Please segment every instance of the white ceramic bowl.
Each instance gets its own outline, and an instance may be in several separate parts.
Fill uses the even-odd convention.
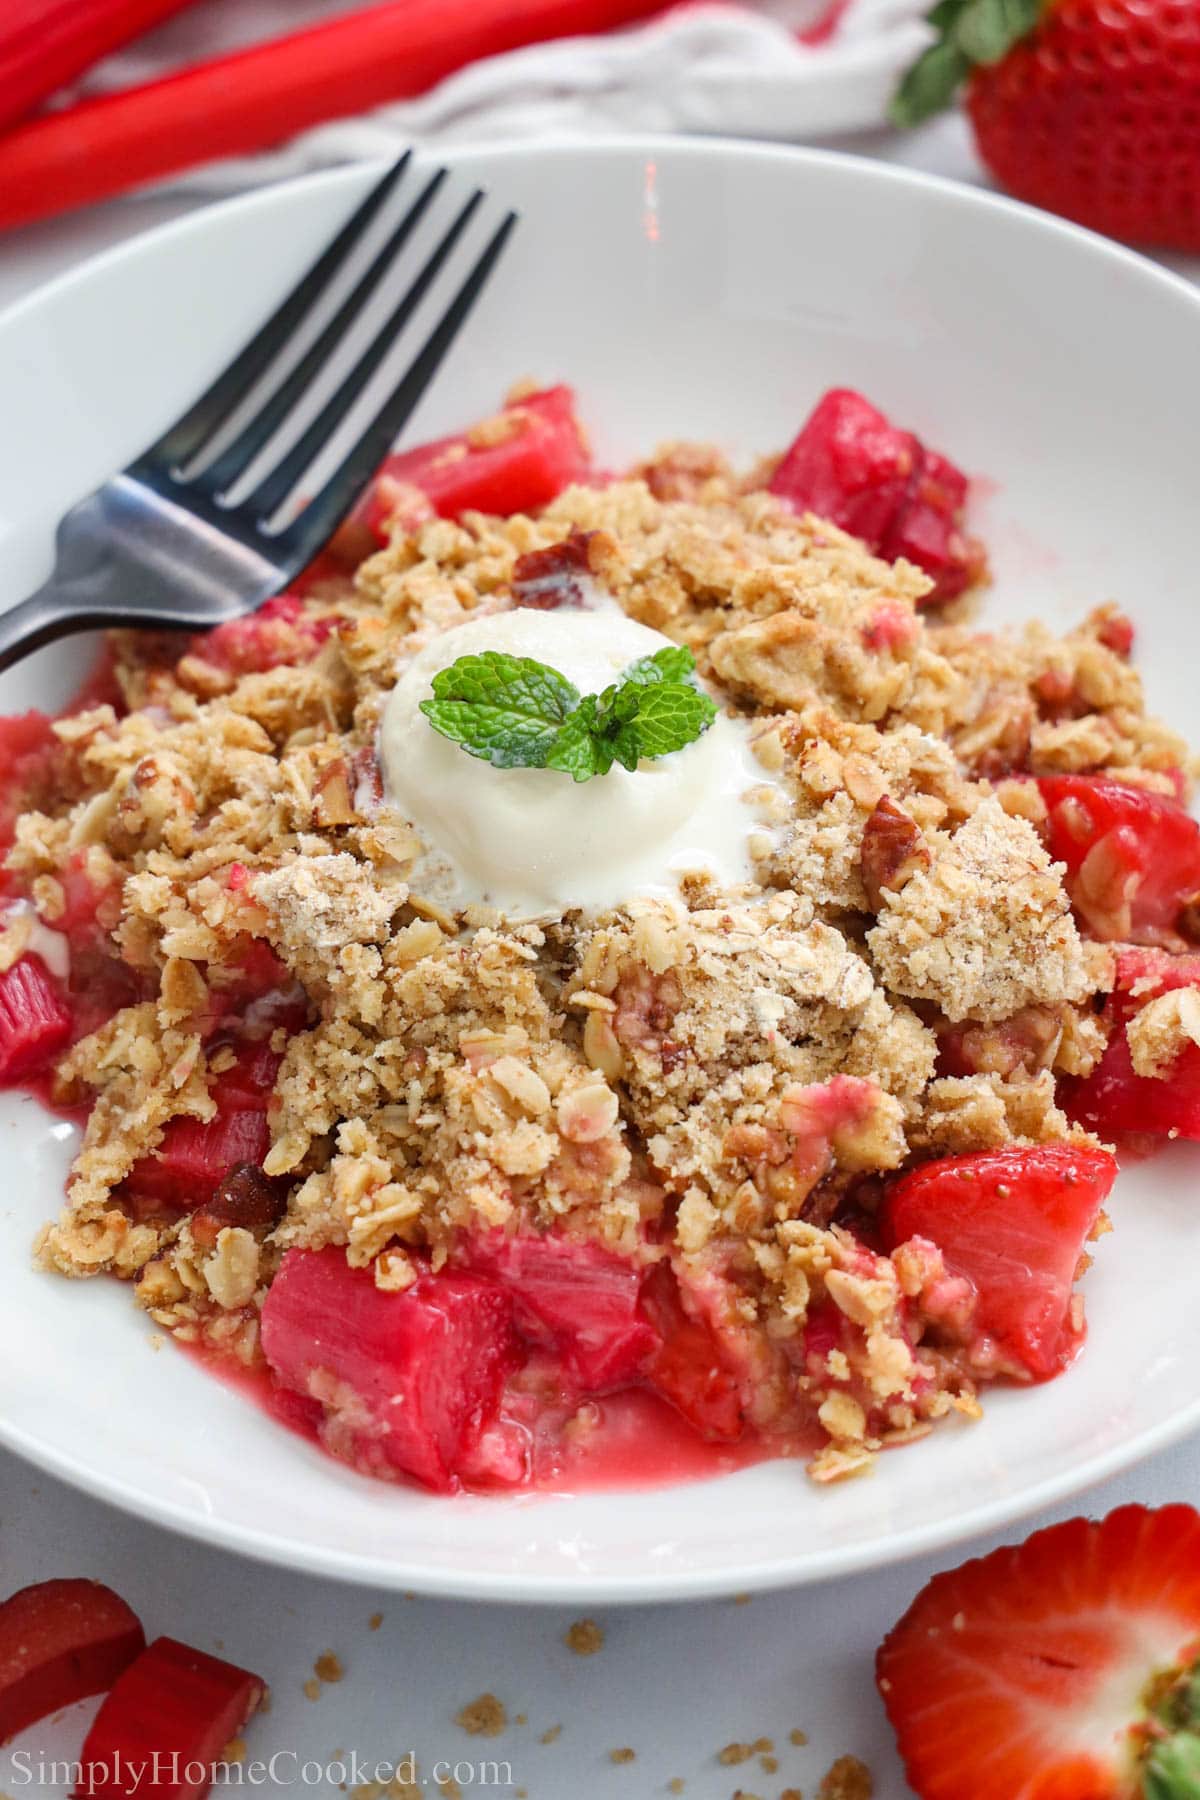
[[[1200,625],[1195,599],[1195,470],[1200,467],[1200,296],[1152,265],[1041,214],[936,181],[826,155],[669,141],[488,150],[451,159],[525,215],[512,255],[408,441],[483,415],[517,376],[573,380],[602,455],[617,461],[671,434],[714,438],[740,454],[784,444],[825,386],[850,383],[985,479],[976,512],[998,572],[990,618],[1039,615],[1061,627],[1110,596],[1133,612],[1153,702],[1183,728],[1192,723]],[[30,1270],[29,1240],[57,1201],[74,1134],[28,1100],[4,1096],[0,1110],[0,1439],[49,1470],[133,1511],[225,1546],[328,1575],[446,1594],[533,1600],[658,1600],[808,1581],[922,1552],[998,1525],[1095,1481],[1200,1424],[1200,1211],[1197,1150],[1181,1146],[1123,1174],[1086,1292],[1092,1339],[1076,1368],[1047,1388],[991,1394],[982,1424],[944,1427],[920,1447],[884,1458],[871,1478],[818,1492],[796,1464],[772,1463],[716,1481],[658,1491],[450,1501],[361,1479],[286,1432],[179,1353],[151,1353],[147,1322],[116,1283],[69,1284]],[[190,398],[291,280],[370,178],[350,169],[214,207],[97,260],[0,319],[0,594],[15,600],[45,572],[57,512],[143,445]],[[2,711],[63,697],[85,654],[78,646],[49,651],[0,680]]]

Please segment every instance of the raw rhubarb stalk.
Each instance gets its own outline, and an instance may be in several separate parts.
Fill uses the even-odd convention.
[[[612,29],[663,9],[663,0],[389,0],[300,33],[192,67],[137,89],[89,101],[20,126],[0,142],[0,227],[17,225],[93,202],[200,162],[258,151],[324,120],[361,113],[388,101],[420,94],[459,67],[533,42]]]
[[[141,1624],[126,1603],[108,1587],[87,1579],[52,1579],[23,1588],[0,1604],[0,1744],[36,1721],[75,1702],[107,1690],[145,1646]]]
[[[104,1700],[83,1745],[78,1795],[94,1800],[125,1800],[134,1791],[145,1800],[201,1800],[211,1785],[211,1768],[260,1704],[265,1684],[250,1672],[164,1636],[154,1641],[123,1673]],[[136,1790],[129,1784],[138,1770],[143,1777]]]
[[[40,102],[122,44],[135,39],[194,0],[6,0],[0,16],[0,128],[9,125],[31,111]]]

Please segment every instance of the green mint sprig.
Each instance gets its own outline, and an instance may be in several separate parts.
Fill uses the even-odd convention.
[[[434,730],[497,768],[529,767],[557,769],[579,782],[608,773],[614,761],[633,772],[642,759],[655,759],[685,747],[703,734],[718,716],[715,703],[692,682],[696,659],[686,647],[668,646],[631,664],[618,681],[597,694],[583,695],[555,669],[536,660],[488,651],[461,657],[433,678],[433,696],[419,704]]]

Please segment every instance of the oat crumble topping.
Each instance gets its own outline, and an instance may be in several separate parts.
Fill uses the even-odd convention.
[[[39,1263],[73,1279],[115,1273],[165,1331],[256,1367],[263,1303],[288,1251],[337,1248],[384,1293],[401,1294],[485,1233],[558,1232],[623,1257],[651,1282],[669,1266],[687,1316],[717,1331],[749,1425],[786,1441],[820,1425],[811,1472],[824,1484],[862,1472],[882,1446],[916,1440],[938,1419],[976,1414],[976,1373],[938,1333],[939,1271],[866,1249],[847,1221],[873,1213],[883,1179],[919,1159],[1015,1145],[1094,1144],[1056,1105],[1056,1081],[1094,1068],[1108,1039],[1093,1002],[1112,986],[1112,957],[1080,936],[1030,775],[1102,771],[1160,793],[1190,761],[1179,738],[1145,713],[1137,673],[1107,642],[1104,609],[1062,638],[1034,625],[1004,637],[920,609],[930,583],[913,565],[880,561],[846,533],[743,485],[713,452],[678,446],[626,480],[570,488],[538,515],[397,523],[388,547],[314,589],[277,629],[270,667],[240,667],[202,638],[188,650],[118,634],[115,698],[56,722],[57,783],[20,814],[7,866],[51,930],[87,881],[99,933],[126,983],[123,1001],[58,1062],[58,1098],[93,1102],[62,1214],[38,1234]],[[690,647],[719,701],[748,722],[774,813],[753,846],[757,881],[734,893],[686,882],[678,906],[656,898],[511,928],[483,907],[448,913],[418,880],[423,844],[382,796],[374,742],[396,672],[440,631],[513,605],[514,565],[575,533],[587,533],[590,579],[631,617]],[[258,1186],[189,1214],[138,1198],[137,1179],[181,1122],[211,1122],[248,1042],[275,1060]],[[1155,997],[1127,1027],[1135,1071],[1153,1077],[1200,1037],[1200,1005],[1190,988]],[[842,1758],[821,1788],[830,1800],[859,1800],[871,1790],[863,1765]],[[495,1735],[507,1721],[488,1694],[459,1713],[464,1730]],[[0,968],[23,955],[31,927],[18,919],[0,932]],[[583,1656],[604,1643],[595,1621],[577,1621],[565,1642]],[[815,1320],[832,1334],[827,1351],[802,1349]],[[949,1031],[970,1072],[943,1072]],[[332,1655],[316,1665],[322,1681],[341,1677]]]

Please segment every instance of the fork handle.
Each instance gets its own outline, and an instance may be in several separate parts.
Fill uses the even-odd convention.
[[[8,668],[32,651],[69,633],[104,624],[104,617],[91,615],[87,608],[65,594],[61,584],[51,580],[22,602],[0,614],[0,671]]]

